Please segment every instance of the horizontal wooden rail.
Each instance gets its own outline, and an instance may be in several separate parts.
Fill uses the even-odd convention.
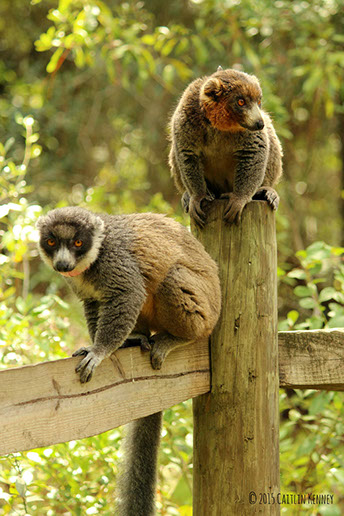
[[[21,451],[92,436],[172,406],[187,399],[210,391],[209,347],[207,341],[201,341],[194,345],[178,349],[170,354],[160,371],[154,371],[151,367],[148,354],[137,348],[120,349],[98,367],[90,383],[81,385],[74,370],[80,358],[70,358],[0,371],[0,455],[17,451]],[[279,374],[281,387],[318,389],[344,391],[344,330],[336,330],[279,332]]]
[[[81,384],[74,370],[81,358],[71,358],[0,371],[0,455],[12,452],[26,450],[95,435],[124,424],[135,419],[152,414],[210,390],[209,353],[208,339],[191,346],[177,349],[167,358],[160,371],[153,370],[150,363],[149,354],[143,352],[137,347],[121,349],[99,365],[91,381],[86,384]]]
[[[332,329],[330,330],[315,330],[284,332],[279,332],[279,369],[280,387],[301,388],[324,390],[344,391],[344,329]]]

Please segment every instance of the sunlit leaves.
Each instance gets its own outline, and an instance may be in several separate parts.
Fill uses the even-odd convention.
[[[282,281],[293,287],[294,294],[298,299],[299,306],[307,316],[305,320],[300,322],[300,314],[295,311],[289,312],[286,319],[282,320],[279,325],[280,330],[297,329],[317,329],[325,327],[344,327],[344,267],[342,263],[342,258],[344,254],[344,249],[340,247],[332,247],[322,242],[315,242],[306,249],[298,251],[296,255],[300,262],[300,266],[293,269],[281,277]],[[330,280],[332,285],[327,285]]]

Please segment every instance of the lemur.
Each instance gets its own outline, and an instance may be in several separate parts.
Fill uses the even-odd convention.
[[[268,114],[261,109],[262,92],[258,79],[254,76],[232,69],[223,70],[220,66],[218,71],[212,75],[196,79],[186,88],[170,121],[171,144],[169,156],[169,165],[177,188],[182,194],[182,205],[199,226],[203,226],[206,220],[203,200],[205,204],[219,197],[229,199],[224,213],[224,219],[230,223],[239,221],[244,206],[253,199],[266,199],[273,209],[278,209],[279,198],[273,187],[282,174],[282,148]]]
[[[221,305],[221,297],[217,266],[197,240],[182,225],[163,215],[150,213],[114,216],[98,214],[76,207],[67,207],[54,210],[38,219],[39,249],[42,258],[46,264],[64,276],[72,289],[82,301],[92,345],[78,350],[72,355],[83,357],[76,368],[82,382],[89,382],[97,366],[131,337],[139,340],[143,348],[150,349],[151,364],[154,369],[159,369],[169,352],[178,346],[192,343],[196,340],[210,335],[218,319]],[[119,484],[119,505],[116,514],[124,516],[151,516],[154,512],[156,484],[157,454],[160,438],[162,414],[157,413],[132,423],[126,442],[126,458]]]

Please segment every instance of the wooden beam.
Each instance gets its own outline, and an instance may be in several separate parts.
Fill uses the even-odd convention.
[[[344,329],[332,329],[330,330],[312,330],[283,332],[279,332],[279,370],[280,386],[287,388],[301,388],[327,390],[344,391]]]
[[[210,390],[209,352],[208,343],[203,341],[194,346],[187,346],[172,353],[167,359],[161,371],[153,371],[150,365],[148,355],[135,348],[119,350],[112,357],[101,364],[89,384],[81,385],[74,371],[78,358],[71,358],[0,371],[0,455],[12,452],[25,450],[95,435],[201,394],[206,393]],[[318,389],[344,391],[344,329],[279,332],[279,374],[281,387]]]
[[[86,437],[92,436],[169,407],[210,390],[209,353],[208,340],[203,340],[194,345],[178,349],[169,355],[159,372],[152,369],[148,353],[144,353],[138,348],[120,349],[98,367],[90,383],[81,384],[74,368],[81,358],[71,358],[0,371],[0,455],[12,452],[21,451]]]
[[[223,223],[223,213],[227,201],[213,201],[208,214],[208,222],[202,231],[193,225],[193,232],[218,264],[223,297],[221,318],[211,337],[212,391],[193,400],[194,414],[194,498],[193,516],[249,515],[264,511],[265,515],[279,515],[279,504],[265,505],[264,509],[256,503],[260,493],[272,494],[276,497],[280,490],[279,453],[278,345],[277,336],[277,258],[274,214],[265,202],[251,202],[245,208],[239,225]],[[252,492],[257,494],[257,499],[252,499]]]

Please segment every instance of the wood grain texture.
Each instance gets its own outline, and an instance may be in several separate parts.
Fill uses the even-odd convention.
[[[332,329],[330,330],[312,330],[283,332],[279,332],[279,375],[281,387],[314,389],[344,391],[344,329]]]
[[[215,201],[210,208],[207,224],[203,230],[193,227],[193,231],[219,265],[223,299],[221,318],[211,338],[212,392],[194,399],[194,516],[242,516],[261,513],[268,515],[279,515],[279,506],[250,504],[249,495],[251,491],[258,493],[272,493],[276,496],[279,491],[279,444],[277,312],[277,278],[275,226],[273,213],[265,202],[253,202],[245,206],[240,225],[226,225],[222,219],[225,201]]]
[[[129,422],[135,419],[149,415],[210,390],[209,351],[208,339],[192,345],[179,348],[169,355],[159,372],[152,369],[148,353],[144,353],[138,348],[120,349],[98,367],[90,383],[81,384],[74,370],[81,358],[72,358],[2,371],[0,375],[0,455],[12,452],[26,450],[95,435]]]

